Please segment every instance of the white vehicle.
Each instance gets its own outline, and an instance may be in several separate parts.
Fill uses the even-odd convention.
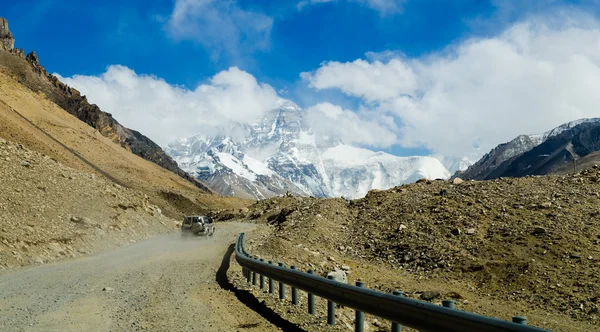
[[[182,235],[189,234],[199,235],[206,236],[206,235],[211,236],[215,233],[215,225],[210,217],[206,216],[185,216],[181,227]]]

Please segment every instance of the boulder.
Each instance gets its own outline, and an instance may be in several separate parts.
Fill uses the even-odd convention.
[[[546,234],[547,232],[546,228],[538,226],[535,226],[532,233],[533,235],[537,235]]]
[[[427,301],[431,301],[433,300],[441,297],[441,293],[436,291],[424,291],[420,296],[421,299]]]
[[[336,269],[333,271],[329,272],[327,276],[333,276],[333,279],[336,281],[343,283],[348,283],[347,274],[344,270]]]

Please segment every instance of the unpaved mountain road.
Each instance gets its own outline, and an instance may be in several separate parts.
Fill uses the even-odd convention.
[[[232,292],[222,289],[217,281],[217,270],[222,277],[232,243],[239,232],[251,230],[255,226],[241,223],[221,223],[213,238],[183,238],[177,233],[157,237],[122,248],[90,257],[0,273],[0,331],[224,331],[279,331],[276,327],[238,300]]]

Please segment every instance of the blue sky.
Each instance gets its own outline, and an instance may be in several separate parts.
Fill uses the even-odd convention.
[[[100,74],[111,64],[122,64],[138,72],[151,74],[164,78],[168,83],[185,85],[192,88],[201,81],[231,66],[236,66],[251,73],[261,81],[266,82],[279,89],[289,87],[299,78],[299,73],[317,68],[324,60],[350,61],[363,56],[367,52],[399,50],[410,56],[416,56],[442,48],[453,41],[473,32],[481,33],[469,26],[472,20],[493,15],[496,8],[490,2],[478,0],[435,0],[415,1],[404,3],[402,12],[384,15],[359,3],[324,3],[301,10],[297,9],[298,1],[278,0],[249,0],[237,2],[240,7],[260,11],[273,17],[270,46],[266,49],[251,51],[241,55],[221,54],[216,59],[211,56],[212,50],[190,40],[175,40],[166,33],[161,17],[168,17],[173,10],[174,0],[137,0],[132,1],[106,0],[21,0],[8,5],[3,14],[9,19],[11,29],[18,38],[18,46],[27,50],[36,50],[49,70],[69,76],[76,74]]]
[[[259,86],[268,84],[280,97],[289,98],[305,108],[325,103],[356,114],[356,122],[377,125],[390,134],[379,142],[377,137],[368,137],[353,143],[402,155],[440,153],[447,155],[469,154],[468,148],[480,144],[485,150],[528,130],[535,132],[570,118],[588,114],[585,105],[577,105],[567,114],[561,113],[548,122],[509,130],[507,125],[492,128],[502,133],[488,138],[489,128],[464,134],[457,132],[447,133],[468,142],[463,149],[454,149],[435,143],[441,137],[432,133],[437,127],[426,127],[433,121],[420,119],[437,103],[423,98],[438,93],[432,86],[448,86],[447,78],[439,77],[436,65],[452,68],[464,53],[455,50],[468,47],[476,41],[500,41],[516,47],[518,39],[506,35],[513,27],[534,21],[547,27],[553,38],[574,27],[553,22],[572,20],[585,23],[574,28],[593,33],[600,5],[597,1],[425,0],[176,0],[88,0],[31,0],[5,1],[1,15],[7,18],[17,46],[28,52],[35,49],[47,71],[58,73],[82,90],[91,89],[91,78],[101,78],[110,66],[122,66],[112,72],[122,74],[125,68],[136,73],[130,78],[136,80],[150,75],[174,89],[194,90],[200,85],[209,85],[215,76],[234,67],[252,76]],[[372,70],[391,71],[387,81],[374,82],[399,87],[396,94],[379,95],[365,87],[350,87],[338,79],[358,66]],[[89,97],[134,128],[132,117],[109,108],[118,107],[102,100],[111,96],[96,96],[90,90]],[[406,75],[406,68],[418,86],[412,87],[389,83],[402,75]],[[485,108],[452,96],[444,96],[453,102],[456,110],[471,107]],[[453,111],[442,110],[449,118],[469,122],[471,114],[446,114]],[[530,110],[532,104],[545,107],[540,99],[522,101]],[[482,71],[473,74],[472,80],[490,75]],[[321,68],[324,74],[337,74],[338,80],[318,74]],[[401,61],[400,70],[392,65],[392,58]],[[331,66],[332,62],[346,65],[337,71]],[[137,128],[155,138],[143,125]],[[412,135],[430,136],[421,141]],[[503,59],[490,59],[491,64],[500,63]],[[530,39],[535,46],[539,38],[534,36]],[[575,48],[574,54],[588,54]],[[168,138],[157,139],[163,146]],[[490,97],[481,102],[493,102],[495,98]],[[261,89],[257,95],[270,95]],[[203,105],[206,100],[193,100]],[[133,113],[134,104],[127,107]],[[211,100],[210,105],[221,105]],[[490,82],[494,86],[503,82]]]

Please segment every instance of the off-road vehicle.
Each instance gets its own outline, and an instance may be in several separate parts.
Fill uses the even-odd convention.
[[[191,234],[205,236],[212,236],[215,231],[215,225],[210,217],[206,216],[185,216],[181,227],[182,235]]]

